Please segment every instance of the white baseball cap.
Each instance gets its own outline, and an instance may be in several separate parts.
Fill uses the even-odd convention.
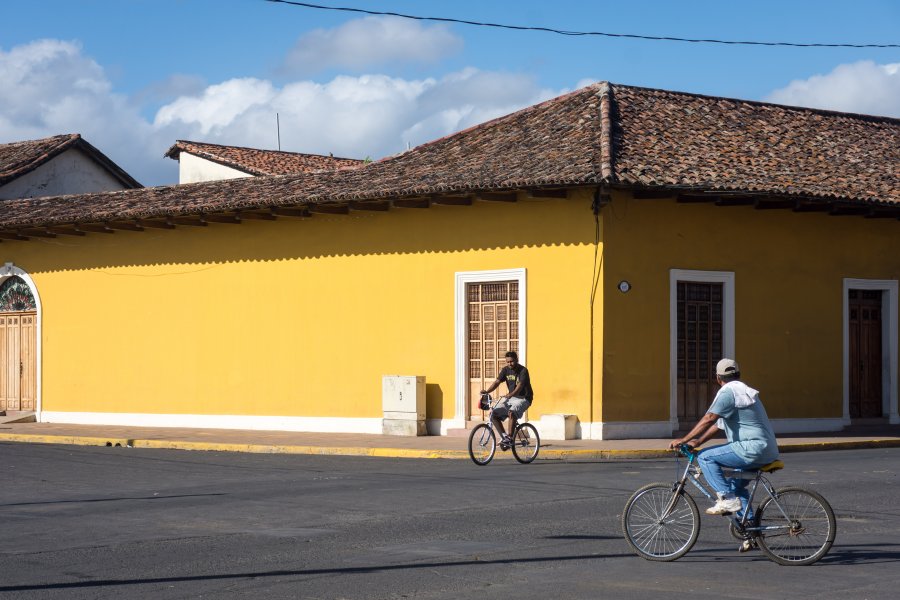
[[[723,358],[716,364],[716,376],[722,376],[733,375],[740,372],[740,368],[738,364],[735,360],[727,358]]]

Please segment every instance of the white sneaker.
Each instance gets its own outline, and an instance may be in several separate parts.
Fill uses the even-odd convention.
[[[706,509],[706,514],[715,515],[723,515],[738,512],[742,507],[740,499],[736,497],[728,498],[723,498],[719,497],[713,506]]]

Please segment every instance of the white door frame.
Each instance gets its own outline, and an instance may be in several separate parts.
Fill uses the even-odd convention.
[[[36,286],[29,274],[22,269],[16,266],[11,262],[6,262],[0,269],[0,285],[10,277],[17,276],[23,280],[29,288],[35,301],[36,307],[36,338],[35,357],[36,365],[35,410],[36,418],[39,422],[42,409],[42,309],[40,297]]]
[[[723,283],[723,336],[722,345],[724,357],[735,358],[735,273],[730,271],[709,271],[670,269],[670,423],[673,431],[678,430],[677,382],[677,282],[682,281],[712,283]]]
[[[890,424],[900,424],[900,414],[898,414],[898,280],[884,280],[844,278],[843,283],[843,411],[843,422],[848,426],[851,422],[849,411],[849,307],[848,291],[852,289],[882,291],[882,413],[888,415]]]
[[[468,386],[467,341],[468,320],[466,286],[470,283],[482,283],[500,281],[517,281],[519,289],[519,348],[518,353],[520,362],[526,365],[526,314],[526,268],[515,268],[514,269],[459,272],[455,273],[455,378],[456,382],[454,427],[463,427],[466,419],[466,398]]]

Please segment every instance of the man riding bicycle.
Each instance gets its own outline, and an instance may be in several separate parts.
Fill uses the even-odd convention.
[[[723,475],[723,467],[737,470],[758,468],[776,460],[779,454],[776,439],[765,410],[759,398],[759,392],[740,381],[740,369],[738,363],[731,359],[723,358],[716,365],[716,375],[720,388],[708,411],[685,437],[671,441],[669,448],[674,448],[683,443],[693,447],[699,446],[724,429],[729,443],[710,447],[699,452],[698,463],[708,484],[717,492],[718,500],[714,505],[706,510],[706,514],[723,515],[747,510],[749,498],[748,480],[727,478]],[[742,550],[750,549],[746,543]]]
[[[504,380],[509,388],[506,397],[501,400],[494,409],[492,419],[497,431],[502,433],[500,444],[502,450],[508,450],[518,422],[533,401],[533,391],[531,385],[529,372],[525,366],[518,363],[518,356],[516,352],[510,351],[505,353],[506,366],[501,370],[496,379],[488,389],[481,390],[481,394],[491,394]],[[502,423],[508,416],[510,419],[508,433],[504,432]]]

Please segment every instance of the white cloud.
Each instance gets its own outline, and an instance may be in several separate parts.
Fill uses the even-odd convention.
[[[333,154],[338,156],[378,158],[404,150],[407,144],[417,145],[554,96],[556,92],[540,89],[530,77],[466,69],[438,79],[407,80],[384,75],[340,76],[324,84],[305,81],[288,84],[280,90],[257,80],[234,80],[208,88],[202,97],[180,99],[160,109],[155,124],[166,125],[176,121],[204,141],[272,149],[276,141],[275,114],[279,114],[283,150]]]
[[[444,25],[425,26],[415,21],[398,17],[376,17],[372,16],[350,21],[334,29],[317,29],[301,36],[286,58],[282,67],[283,72],[297,74],[308,74],[334,67],[358,70],[391,62],[404,62],[431,63],[460,51],[463,45],[462,39],[455,35]]]
[[[282,150],[377,159],[449,134],[557,95],[559,91],[540,88],[531,76],[466,69],[437,78],[406,79],[384,75],[338,76],[325,83],[302,80],[278,86],[267,80],[248,78],[232,79],[196,90],[196,80],[187,80],[191,93],[170,100],[150,120],[141,114],[136,101],[115,92],[103,68],[81,52],[80,45],[47,39],[0,52],[0,142],[31,139],[76,131],[147,186],[176,182],[178,164],[162,155],[178,139],[273,149],[277,144],[275,113],[280,117]]]
[[[125,96],[115,93],[101,66],[82,54],[80,44],[56,40],[41,40],[12,48],[9,52],[0,50],[0,142],[34,139],[65,133],[78,133],[143,183],[169,181],[177,176],[177,169],[165,164],[160,157],[174,140],[172,131],[151,126]]]
[[[886,64],[877,64],[871,61],[861,61],[856,63],[839,65],[826,75],[816,75],[804,80],[795,80],[785,87],[774,91],[765,99],[776,103],[874,115],[900,117],[900,63]]]

